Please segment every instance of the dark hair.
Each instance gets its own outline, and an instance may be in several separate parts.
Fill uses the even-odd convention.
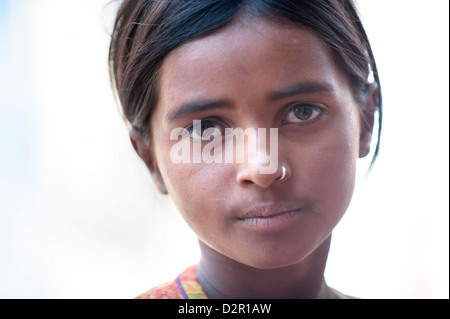
[[[372,71],[374,80],[378,85],[378,139],[372,162],[376,159],[379,149],[382,119],[382,110],[381,87],[374,57],[367,36],[352,0],[124,0],[119,8],[112,35],[109,59],[112,83],[120,102],[124,117],[131,126],[146,136],[150,137],[150,119],[158,98],[158,75],[163,62],[167,55],[180,45],[213,33],[228,25],[239,16],[250,15],[283,24],[291,24],[306,28],[317,36],[331,48],[336,63],[348,74],[356,99],[366,92],[369,75]]]

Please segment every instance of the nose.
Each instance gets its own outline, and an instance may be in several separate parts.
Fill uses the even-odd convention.
[[[267,167],[262,165],[261,163],[246,163],[240,165],[239,169],[236,176],[237,183],[242,186],[246,186],[255,185],[264,189],[269,188],[273,183],[278,182],[282,182],[285,178],[286,173],[283,174],[282,170],[280,165],[274,172],[261,170],[261,167]],[[281,176],[284,179],[280,180]]]
[[[278,132],[277,128],[270,128],[268,136],[265,128],[258,128],[250,127],[244,133],[239,131],[242,135],[239,139],[240,143],[237,142],[236,149],[236,154],[245,154],[246,161],[240,162],[236,176],[237,183],[243,186],[254,184],[262,188],[267,188],[282,175],[284,180],[285,168],[282,173],[278,161]],[[242,134],[249,133],[247,141],[245,142]],[[229,141],[225,144],[232,147],[233,143]],[[245,145],[244,149],[238,146]],[[268,149],[269,154],[266,153]]]

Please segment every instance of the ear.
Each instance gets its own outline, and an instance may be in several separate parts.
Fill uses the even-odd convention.
[[[361,120],[360,143],[360,148],[359,157],[362,158],[368,155],[370,151],[370,147],[373,133],[375,112],[378,105],[378,99],[379,89],[377,83],[372,83],[368,85],[365,99],[361,105]]]
[[[134,128],[132,128],[129,133],[131,142],[135,150],[139,156],[144,162],[148,168],[157,187],[159,191],[163,194],[168,194],[167,190],[158,167],[156,161],[154,160],[154,156],[150,142],[144,135]]]

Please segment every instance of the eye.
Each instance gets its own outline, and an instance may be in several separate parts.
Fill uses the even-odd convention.
[[[284,124],[299,123],[306,123],[312,121],[318,117],[324,114],[323,109],[317,106],[310,104],[298,104],[291,108],[286,115],[283,121]]]
[[[199,121],[195,120],[193,124],[186,128],[190,135],[191,140],[202,141],[209,141],[219,136],[222,136],[224,130],[224,126],[220,124],[215,121],[209,120],[203,120]]]

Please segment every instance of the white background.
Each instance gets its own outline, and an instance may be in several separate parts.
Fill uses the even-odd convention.
[[[153,286],[172,279],[187,266],[197,262],[199,256],[196,239],[169,203],[156,192],[145,168],[132,149],[109,85],[107,58],[113,5],[103,9],[108,0],[0,0],[0,298],[132,298]],[[445,0],[384,0],[380,1],[360,0],[360,8],[379,67],[384,95],[385,116],[380,157],[368,178],[359,177],[354,199],[347,213],[335,231],[326,273],[327,283],[343,292],[365,298],[449,298],[449,117],[448,76],[449,2]],[[367,161],[362,161],[361,172],[367,167]]]

